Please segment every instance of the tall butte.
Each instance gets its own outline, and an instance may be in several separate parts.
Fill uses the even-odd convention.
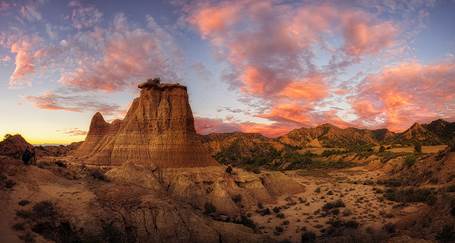
[[[161,168],[188,167],[204,167],[218,164],[208,153],[196,133],[194,126],[194,120],[188,99],[187,88],[179,84],[161,84],[159,79],[150,79],[138,86],[141,90],[139,98],[135,98],[127,114],[123,120],[116,120],[108,124],[100,113],[96,113],[92,118],[87,138],[75,153],[83,163],[97,165],[119,165],[129,161],[154,164]]]

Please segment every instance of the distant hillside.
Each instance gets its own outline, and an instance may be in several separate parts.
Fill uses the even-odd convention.
[[[330,147],[337,148],[349,147],[357,145],[368,145],[391,144],[397,143],[402,144],[412,144],[418,142],[424,145],[447,144],[453,143],[455,136],[455,122],[450,122],[440,119],[427,124],[422,124],[415,123],[408,129],[400,133],[396,133],[392,132],[387,129],[378,129],[374,130],[354,128],[353,127],[345,128],[340,128],[330,124],[325,124],[312,128],[301,128],[292,130],[289,133],[278,138],[269,138],[259,134],[243,133],[239,132],[231,133],[219,133],[202,136],[205,143],[208,143],[212,151],[218,152],[223,148],[235,141],[240,141],[246,145],[265,143],[272,145],[277,149],[285,145],[300,148],[307,148]]]
[[[252,167],[281,160],[283,156],[288,156],[294,154],[298,154],[298,150],[304,148],[345,148],[352,151],[358,151],[368,150],[368,147],[385,144],[393,144],[412,145],[416,143],[423,145],[428,145],[447,144],[454,148],[455,142],[455,123],[445,121],[440,119],[427,124],[422,124],[415,123],[408,129],[400,133],[396,133],[392,132],[387,129],[378,129],[374,130],[354,128],[340,128],[330,124],[325,124],[312,128],[300,128],[291,131],[287,134],[277,138],[269,138],[257,133],[243,133],[239,132],[229,133],[218,133],[201,136],[204,143],[209,149],[213,157],[222,163],[240,164]]]
[[[330,124],[324,124],[313,128],[304,128],[296,129],[279,138],[279,141],[285,144],[301,147],[345,147],[359,145],[377,145],[383,140],[394,136],[394,134],[386,129],[374,130],[351,128],[346,128],[342,129]]]

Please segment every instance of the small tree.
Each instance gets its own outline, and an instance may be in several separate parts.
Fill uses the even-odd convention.
[[[379,151],[380,153],[385,152],[385,148],[382,144],[379,149]]]
[[[12,135],[10,134],[5,134],[4,136],[4,140],[6,140],[12,137]]]
[[[415,142],[414,147],[415,152],[420,153],[422,152],[422,147],[420,143],[416,143]]]

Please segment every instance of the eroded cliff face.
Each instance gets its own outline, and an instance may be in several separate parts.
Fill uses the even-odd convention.
[[[138,86],[141,88],[140,96],[134,100],[124,119],[115,121],[110,124],[106,122],[100,113],[96,113],[92,119],[89,132],[85,141],[76,153],[83,163],[98,165],[120,165],[128,161],[152,163],[162,168],[187,167],[202,167],[218,164],[208,153],[195,132],[193,115],[188,100],[187,87],[177,84],[150,84]]]

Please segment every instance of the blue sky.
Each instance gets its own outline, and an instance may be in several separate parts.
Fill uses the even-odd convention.
[[[122,118],[133,98],[138,95],[137,83],[147,78],[159,76],[166,82],[179,82],[187,85],[198,131],[202,133],[239,131],[263,133],[268,136],[278,136],[298,127],[330,123],[343,127],[350,126],[374,128],[386,127],[394,131],[404,130],[414,122],[427,122],[436,118],[455,119],[455,28],[455,1],[344,1],[281,1],[277,0],[199,1],[8,1],[0,0],[0,109],[4,115],[0,120],[0,134],[20,133],[33,143],[66,143],[83,140],[91,117],[97,111],[101,111],[107,120]]]

